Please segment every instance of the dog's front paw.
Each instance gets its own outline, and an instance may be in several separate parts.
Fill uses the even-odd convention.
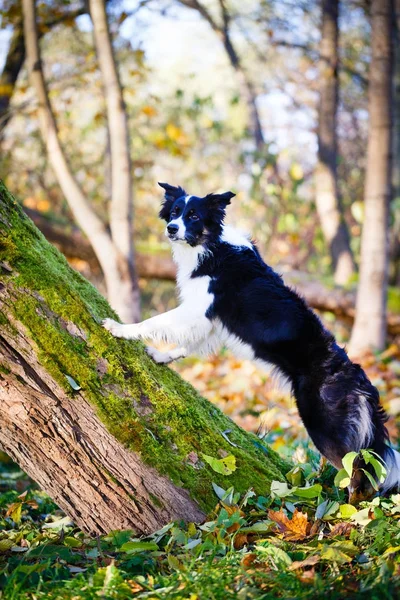
[[[169,353],[166,352],[162,352],[157,349],[156,348],[147,346],[145,349],[147,353],[156,363],[161,364],[167,364],[173,361],[173,357],[171,357]]]
[[[121,324],[112,319],[108,318],[107,318],[102,321],[102,326],[107,330],[115,337],[125,337],[123,331],[124,325]]]

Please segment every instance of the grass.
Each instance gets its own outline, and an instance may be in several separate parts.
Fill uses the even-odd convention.
[[[11,462],[1,462],[0,490],[0,573],[1,598],[5,600],[70,599],[185,599],[192,600],[323,598],[327,599],[358,598],[378,599],[397,598],[400,593],[400,494],[387,499],[378,497],[355,508],[347,505],[345,492],[332,484],[336,470],[319,461],[318,454],[308,451],[308,462],[293,466],[286,484],[277,482],[269,496],[257,496],[250,490],[244,495],[214,487],[216,505],[203,524],[171,523],[146,538],[136,539],[132,531],[115,531],[101,538],[91,538],[75,527],[48,497]]]

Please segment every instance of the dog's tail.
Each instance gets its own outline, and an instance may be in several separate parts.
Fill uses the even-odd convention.
[[[388,446],[386,446],[382,457],[385,463],[385,466],[387,470],[387,474],[385,480],[380,486],[380,490],[382,494],[387,494],[393,492],[400,491],[400,453],[393,449]]]

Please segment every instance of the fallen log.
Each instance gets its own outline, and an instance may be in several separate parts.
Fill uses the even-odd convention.
[[[283,278],[287,284],[293,287],[305,298],[309,305],[318,310],[332,312],[337,316],[353,322],[355,313],[355,291],[349,291],[337,286],[330,288],[319,281],[312,275],[299,271],[282,271]],[[87,261],[94,272],[99,273],[100,267],[91,246],[77,228],[72,228],[67,234],[61,226],[54,225],[45,217],[38,212],[30,209],[24,209],[48,240],[55,244],[70,261],[77,258]],[[170,256],[138,252],[135,258],[139,277],[150,279],[175,280],[176,268]],[[388,330],[391,335],[400,335],[400,314],[388,312]]]
[[[117,317],[96,289],[68,265],[64,257],[45,239],[0,182],[0,447],[26,471],[82,529],[92,534],[101,534],[111,530],[131,528],[137,533],[150,533],[174,518],[200,522],[217,501],[212,483],[244,492],[251,487],[259,494],[267,494],[272,480],[283,478],[288,466],[253,434],[243,431],[167,367],[155,364],[146,354],[142,343],[115,339],[99,325],[103,317]],[[229,475],[216,472],[210,465],[208,456],[218,460],[231,455],[236,467]]]

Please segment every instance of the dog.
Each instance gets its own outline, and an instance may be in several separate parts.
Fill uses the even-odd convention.
[[[330,332],[325,329],[318,317],[295,291],[285,285],[280,275],[264,262],[254,242],[233,228],[224,224],[226,208],[235,194],[231,192],[212,194],[201,197],[187,194],[182,187],[159,183],[166,193],[159,215],[167,224],[165,232],[172,245],[173,258],[177,265],[177,282],[180,300],[179,307],[137,324],[121,324],[109,319],[103,320],[103,326],[118,338],[163,341],[177,346],[166,353],[152,347],[147,348],[148,354],[158,363],[166,364],[194,353],[202,355],[213,353],[225,346],[239,357],[253,360],[260,368],[273,369],[289,382],[302,420],[317,449],[338,469],[342,468],[342,459],[347,452],[370,448],[385,462],[387,473],[385,481],[379,485],[382,494],[398,489],[400,481],[400,454],[391,448],[385,423],[387,418],[379,400],[379,394],[359,365],[352,362]],[[364,497],[374,490],[361,469],[371,470],[358,458],[358,467],[349,488],[350,492]]]

